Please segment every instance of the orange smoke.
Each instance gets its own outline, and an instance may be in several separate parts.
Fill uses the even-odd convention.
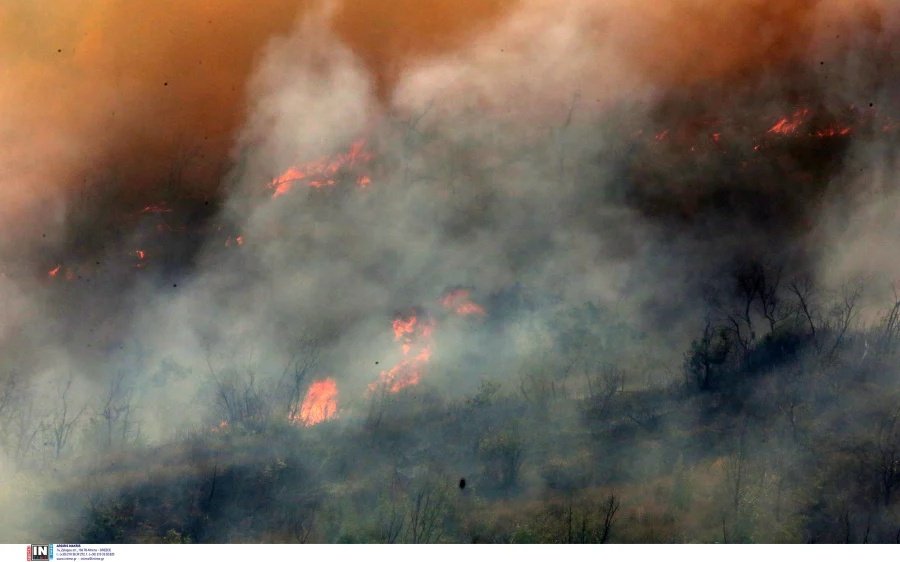
[[[58,0],[50,8],[44,3],[14,0],[0,3],[0,65],[5,71],[0,87],[0,162],[5,179],[0,188],[0,208],[14,216],[23,208],[37,211],[40,201],[57,195],[58,186],[82,186],[103,174],[115,177],[118,190],[128,193],[138,209],[147,203],[146,193],[178,178],[179,184],[168,187],[206,197],[218,189],[220,177],[229,165],[229,149],[247,113],[246,84],[270,39],[288,34],[300,17],[322,4],[314,0],[259,0],[115,2],[104,0]],[[440,0],[425,2],[410,0],[346,0],[336,3],[332,28],[369,66],[382,93],[386,93],[399,72],[411,58],[452,48],[503,13],[501,8],[514,2],[493,0]],[[359,177],[361,186],[370,180]],[[145,212],[163,212],[150,207]]]
[[[488,28],[521,4],[519,0],[358,0],[342,2],[334,15],[334,31],[367,65],[374,76],[379,97],[386,98],[405,67],[417,59],[442,53],[463,46],[467,40]]]
[[[313,382],[309,388],[303,401],[299,408],[293,408],[289,415],[289,422],[309,427],[334,418],[337,414],[338,389],[334,379],[328,378]]]
[[[289,33],[298,17],[320,3],[309,0],[262,0],[114,2],[103,0],[57,0],[49,10],[45,3],[15,0],[0,4],[0,64],[6,73],[0,87],[0,121],[4,140],[0,152],[5,181],[0,191],[0,208],[16,211],[9,203],[36,203],[59,185],[73,184],[104,169],[126,190],[143,191],[158,186],[177,171],[184,187],[215,191],[237,127],[243,122],[246,112],[245,85],[270,38]],[[547,3],[512,0],[345,0],[335,3],[331,29],[368,67],[382,101],[386,101],[401,74],[421,60],[459,49],[505,20],[530,11],[576,9],[584,13],[582,32],[599,46],[613,40],[619,66],[628,67],[663,87],[739,73],[762,72],[772,64],[802,55],[823,21],[877,31],[888,24],[888,1],[820,2],[801,0],[696,0]],[[527,50],[527,39],[513,37],[497,51]],[[835,42],[850,41],[850,32]],[[540,78],[534,77],[532,87],[540,87]]]
[[[202,191],[214,190],[225,165],[234,130],[244,121],[245,84],[259,52],[273,34],[289,32],[299,6],[295,0],[263,0],[251,2],[182,2],[178,0],[160,0],[148,3],[60,0],[50,8],[44,4],[17,0],[0,5],[0,63],[6,75],[0,86],[0,119],[3,143],[0,147],[0,164],[14,180],[0,186],[0,205],[19,207],[53,195],[58,185],[91,183],[99,174],[114,174],[119,191],[133,193],[133,201],[147,200],[136,193],[159,187],[176,169],[184,187]],[[150,206],[145,212],[162,212]]]

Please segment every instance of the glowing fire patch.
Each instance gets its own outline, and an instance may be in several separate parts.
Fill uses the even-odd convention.
[[[395,341],[400,343],[403,358],[395,365],[389,369],[381,372],[377,381],[368,386],[370,391],[375,391],[382,385],[388,392],[395,393],[407,387],[417,385],[421,380],[425,369],[432,355],[431,342],[434,324],[431,320],[421,319],[419,313],[413,312],[406,315],[401,315],[393,320],[392,325]]]
[[[484,308],[471,300],[469,291],[465,289],[455,289],[445,294],[441,299],[441,305],[447,310],[451,311],[460,316],[482,316],[486,314]]]
[[[169,213],[173,210],[164,203],[157,203],[148,205],[141,209],[140,213],[145,214],[150,214]]]
[[[48,271],[48,277],[53,278],[57,276],[61,269],[61,265],[58,265]]]
[[[336,417],[338,404],[338,389],[334,379],[328,378],[313,382],[309,388],[303,401],[298,408],[292,408],[288,418],[291,423],[308,427],[315,425]]]
[[[839,136],[846,136],[850,134],[852,130],[850,127],[828,127],[828,128],[817,131],[813,133],[815,137],[824,138]]]
[[[809,109],[803,108],[796,111],[790,116],[781,117],[767,132],[770,133],[784,135],[789,135],[795,133],[800,127],[809,113]]]
[[[373,155],[365,149],[366,140],[357,140],[352,144],[347,152],[291,167],[270,182],[269,188],[275,191],[271,197],[276,198],[286,194],[297,184],[303,182],[309,187],[317,190],[336,185],[338,174],[346,170],[351,170],[361,164],[370,161]],[[359,187],[369,186],[371,179],[365,175],[358,175],[356,182]]]

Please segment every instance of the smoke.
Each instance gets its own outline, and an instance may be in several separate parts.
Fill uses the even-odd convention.
[[[531,313],[487,306],[499,325],[438,323],[435,348],[436,384],[463,391],[489,372],[501,378],[515,375],[516,359],[544,352],[559,310],[589,302],[618,307],[646,328],[657,322],[689,326],[700,318],[709,279],[727,279],[731,269],[756,259],[803,274],[829,262],[834,229],[824,223],[829,210],[846,202],[853,192],[844,164],[879,131],[867,107],[886,102],[892,84],[879,83],[888,63],[876,57],[862,65],[860,51],[882,56],[893,36],[876,5],[849,23],[843,5],[731,3],[726,7],[690,2],[671,12],[633,3],[565,6],[527,2],[474,40],[442,56],[423,48],[406,65],[386,98],[376,65],[325,23],[342,12],[306,17],[290,36],[270,43],[250,85],[251,109],[236,148],[240,165],[232,171],[224,217],[246,242],[238,254],[214,239],[204,254],[205,264],[137,330],[143,340],[160,334],[159,349],[180,349],[178,360],[190,364],[198,349],[223,347],[274,372],[290,360],[298,340],[312,340],[326,352],[321,367],[357,396],[396,351],[388,330],[392,317],[415,306],[440,316],[439,298],[453,287],[469,287],[478,302],[498,302],[514,286],[536,297]],[[269,199],[268,182],[288,167],[345,151],[358,138],[374,153],[371,185],[360,189],[349,176],[331,189],[311,188],[301,182],[286,195]],[[803,134],[784,138],[768,130],[781,118],[809,105],[819,122],[803,123]],[[854,137],[820,138],[814,134],[850,118]],[[483,354],[485,349],[502,350],[503,360],[454,365],[454,358]],[[667,29],[685,28],[690,41],[669,44]],[[728,21],[725,31],[703,36],[712,21]],[[671,63],[663,70],[654,64],[662,51]],[[478,331],[475,348],[466,331]],[[674,335],[673,349],[686,343]]]
[[[10,233],[0,245],[8,264],[0,277],[0,348],[5,359],[53,392],[74,373],[74,401],[135,399],[142,439],[162,442],[185,428],[207,425],[218,410],[193,403],[252,373],[260,387],[299,367],[298,356],[311,356],[306,381],[327,376],[336,379],[345,420],[360,417],[379,374],[404,358],[390,322],[411,311],[435,323],[433,350],[422,380],[450,397],[473,391],[484,377],[509,381],[553,352],[563,315],[588,303],[611,308],[661,340],[651,354],[661,365],[676,366],[692,325],[703,318],[705,283],[755,259],[815,275],[830,286],[854,275],[897,275],[888,252],[897,227],[892,179],[896,164],[896,17],[885,2],[706,0],[584,2],[287,2],[274,0],[261,4],[156,2],[150,7],[100,2],[59,3],[52,9],[21,2],[1,7],[0,60],[12,78],[0,86],[1,225]],[[271,180],[294,166],[343,154],[361,141],[372,158],[342,167],[323,188],[298,182],[274,198]],[[441,305],[442,296],[463,287],[486,314],[458,317]],[[806,108],[796,134],[780,135],[770,128]],[[133,390],[110,389],[120,372]],[[620,352],[609,346],[595,352],[606,361]],[[854,134],[816,135],[846,127]]]

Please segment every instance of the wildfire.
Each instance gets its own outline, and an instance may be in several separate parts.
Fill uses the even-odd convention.
[[[779,119],[767,132],[782,135],[792,135],[800,133],[800,130],[810,113],[809,109],[802,108],[795,111],[789,116],[785,116]],[[824,138],[843,136],[847,136],[852,132],[852,128],[848,126],[838,125],[832,125],[825,128],[809,131],[808,135],[813,137]]]
[[[53,279],[60,278],[60,277],[68,281],[72,281],[77,278],[75,270],[69,267],[63,268],[60,263],[47,272],[48,278]]]
[[[828,128],[816,131],[812,134],[817,137],[824,138],[838,136],[845,136],[851,133],[852,129],[851,127],[828,127]]]
[[[147,263],[144,261],[146,258],[146,251],[139,249],[133,252],[133,255],[138,259],[138,263],[136,263],[134,267],[138,269],[142,269],[146,267]]]
[[[214,433],[218,433],[227,431],[229,427],[229,424],[227,420],[221,420],[217,426],[212,428],[211,431]]]
[[[313,382],[309,388],[303,401],[299,408],[293,407],[288,418],[291,423],[309,427],[334,418],[337,414],[337,407],[338,389],[334,379],[327,378]]]
[[[484,308],[471,300],[469,290],[465,289],[455,289],[445,294],[441,299],[441,304],[444,308],[461,316],[482,316],[486,314]]]
[[[370,161],[373,155],[366,149],[366,141],[361,139],[354,142],[346,152],[313,161],[289,168],[269,184],[269,188],[274,190],[272,197],[276,198],[286,194],[299,182],[305,182],[308,187],[319,189],[336,185],[339,172],[352,169],[361,164]],[[358,186],[363,187],[368,186],[371,182],[370,176],[359,174],[356,181]]]
[[[140,213],[145,214],[150,214],[169,213],[173,210],[164,203],[157,203],[148,205],[141,209]]]
[[[785,135],[790,135],[797,131],[802,124],[809,113],[809,110],[805,108],[801,108],[793,113],[791,116],[785,116],[778,120],[767,132],[770,133]]]
[[[407,315],[402,315],[395,318],[392,323],[395,341],[400,343],[403,357],[398,363],[389,369],[381,372],[377,381],[369,386],[369,390],[373,391],[382,386],[392,393],[398,392],[404,388],[418,384],[421,380],[425,368],[430,360],[432,352],[431,342],[434,325],[433,321],[420,319],[420,315],[416,312],[412,312]]]

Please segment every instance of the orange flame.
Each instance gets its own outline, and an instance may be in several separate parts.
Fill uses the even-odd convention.
[[[229,236],[225,242],[225,247],[229,247],[233,245],[240,246],[244,245],[244,238],[241,234],[234,237]]]
[[[482,316],[486,314],[484,308],[471,300],[469,290],[463,289],[455,289],[445,294],[441,299],[441,303],[444,308],[451,311],[460,316]]]
[[[48,276],[51,278],[55,278],[61,269],[61,265],[58,265],[48,271]]]
[[[389,369],[381,372],[377,381],[369,385],[369,390],[374,391],[381,385],[391,393],[395,393],[407,387],[416,385],[421,381],[424,370],[431,357],[431,339],[435,323],[429,320],[420,321],[419,316],[414,312],[406,316],[399,316],[393,320],[392,325],[395,341],[400,342],[403,358],[395,365]]]
[[[776,122],[767,132],[782,135],[789,135],[795,133],[803,123],[809,112],[809,110],[805,108],[801,108],[793,113],[792,115],[783,117]]]
[[[361,139],[351,144],[347,152],[329,157],[324,157],[314,161],[291,167],[270,182],[269,188],[274,190],[272,197],[276,198],[289,192],[298,182],[305,181],[307,186],[316,189],[320,189],[336,185],[338,173],[345,168],[353,168],[360,164],[367,162],[372,159],[372,154],[365,149],[366,141]],[[368,185],[372,182],[368,176],[360,175],[357,179],[357,183],[361,188]]]
[[[165,203],[149,204],[142,209],[141,209],[140,213],[147,214],[151,214],[168,213],[172,212],[172,209],[168,207]]]
[[[851,133],[852,130],[851,127],[828,127],[828,128],[816,131],[813,135],[820,138],[825,138],[839,136],[845,136]]]
[[[334,379],[328,378],[313,382],[309,388],[303,401],[299,408],[293,408],[289,415],[289,422],[298,425],[309,427],[334,418],[337,414],[337,407],[338,389]]]

